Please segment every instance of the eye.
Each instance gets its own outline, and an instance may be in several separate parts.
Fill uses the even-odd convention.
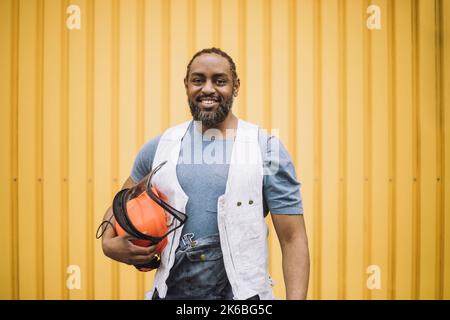
[[[224,79],[217,79],[216,83],[218,84],[216,85],[223,86],[227,84],[227,81]]]
[[[192,80],[191,78],[191,83],[195,84],[193,85],[198,85],[202,83],[202,80],[199,78],[193,78]]]

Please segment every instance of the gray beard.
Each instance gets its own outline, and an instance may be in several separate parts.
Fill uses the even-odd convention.
[[[201,121],[204,126],[208,128],[212,128],[217,127],[217,125],[224,121],[229,113],[232,107],[234,97],[232,96],[231,98],[225,101],[219,102],[219,106],[216,111],[212,112],[204,112],[200,110],[197,102],[189,101],[190,110],[194,120],[197,121]]]

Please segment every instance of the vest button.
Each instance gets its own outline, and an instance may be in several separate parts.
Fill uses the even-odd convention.
[[[200,256],[200,260],[203,261],[207,260],[206,259],[206,258],[205,254],[201,254]]]
[[[237,202],[237,206],[241,206],[242,203],[241,202]]]
[[[250,200],[249,203],[251,205],[254,203],[253,200]]]

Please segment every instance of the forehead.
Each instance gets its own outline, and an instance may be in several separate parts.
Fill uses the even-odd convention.
[[[211,53],[206,53],[208,54],[203,54],[195,58],[192,62],[190,69],[190,73],[202,73],[200,74],[210,75],[222,73],[228,74],[231,77],[230,65],[227,59],[217,54]]]

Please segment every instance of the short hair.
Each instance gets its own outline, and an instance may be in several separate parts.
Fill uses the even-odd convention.
[[[188,79],[191,65],[194,59],[199,56],[205,54],[216,54],[221,56],[227,59],[229,63],[232,75],[233,85],[238,78],[238,77],[236,69],[236,66],[232,58],[225,52],[218,48],[214,47],[210,48],[206,48],[201,50],[194,54],[187,66],[187,69],[185,78],[186,80]]]

